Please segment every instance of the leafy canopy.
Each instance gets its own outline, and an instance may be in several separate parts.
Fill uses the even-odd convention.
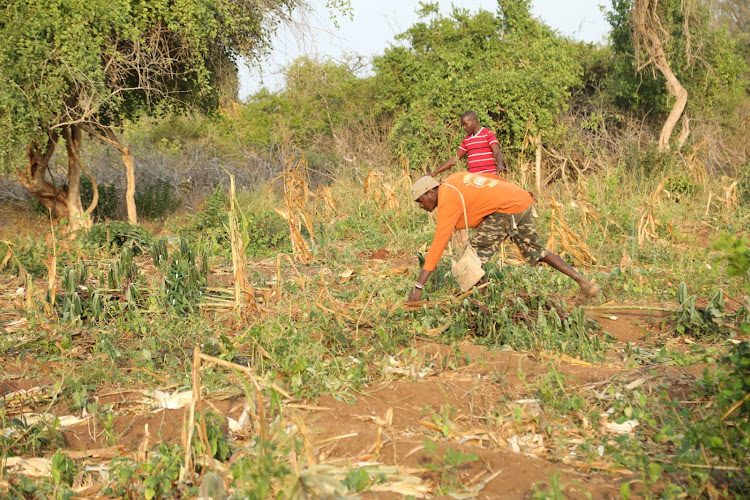
[[[378,100],[380,112],[394,114],[393,144],[396,151],[403,151],[414,165],[421,165],[455,150],[464,132],[459,126],[460,115],[468,109],[477,112],[481,124],[494,129],[504,149],[512,154],[520,152],[526,133],[554,134],[557,128],[556,119],[569,102],[571,88],[580,84],[582,70],[577,59],[577,46],[531,16],[528,0],[500,0],[497,14],[482,10],[474,14],[455,7],[449,17],[438,13],[437,4],[422,3],[420,13],[422,20],[396,38],[405,44],[390,48],[374,62],[379,91]]]
[[[272,0],[261,2],[250,0],[94,0],[82,4],[73,0],[1,0],[0,7],[0,120],[6,131],[0,139],[0,166],[17,166],[25,144],[35,142],[46,143],[48,131],[69,124],[96,122],[109,125],[142,112],[154,112],[191,106],[204,110],[214,110],[224,88],[236,88],[236,63],[240,57],[256,59],[267,49],[273,29],[294,8],[302,4],[304,0]]]

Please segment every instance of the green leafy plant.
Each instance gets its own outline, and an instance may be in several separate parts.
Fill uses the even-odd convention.
[[[0,422],[3,430],[0,434],[0,458],[12,456],[21,456],[25,455],[38,456],[44,452],[53,449],[64,447],[63,436],[59,430],[57,420],[50,422],[43,419],[29,425],[23,417],[10,417],[4,407],[0,405]]]
[[[70,486],[72,483],[74,478],[78,471],[78,469],[74,461],[72,460],[66,455],[60,452],[57,452],[50,458],[51,472],[53,480],[56,484],[64,484]]]
[[[176,189],[168,182],[162,179],[156,179],[150,183],[143,185],[139,184],[138,189],[135,195],[135,202],[138,215],[145,219],[156,220],[160,220],[174,213],[181,206],[182,201]]]
[[[231,453],[228,440],[222,428],[222,417],[213,411],[209,411],[200,415],[198,424],[202,430],[205,430],[205,436],[197,434],[194,438],[193,444],[196,454],[203,455],[207,455],[213,458],[223,461],[227,460]]]
[[[132,247],[132,251],[136,255],[142,254],[146,250],[152,245],[153,237],[147,230],[140,226],[134,225],[119,221],[106,221],[106,222],[94,224],[91,228],[82,238],[83,244],[94,249],[103,249],[107,251],[114,252],[120,251],[123,247],[127,246]]]
[[[168,265],[163,269],[161,283],[159,288],[161,296],[166,306],[178,312],[193,312],[197,302],[203,298],[204,289],[207,285],[208,263],[206,255],[196,258],[195,251],[185,240],[181,238],[179,248],[172,255]]]
[[[423,446],[424,451],[428,454],[432,462],[425,464],[424,467],[437,473],[439,478],[439,493],[444,494],[459,490],[461,489],[460,472],[460,468],[467,464],[478,460],[477,454],[473,452],[466,454],[459,449],[446,448],[445,453],[441,458],[437,451],[437,444],[433,441],[426,439]]]
[[[696,306],[697,297],[688,293],[687,286],[684,282],[679,285],[677,297],[679,304],[677,311],[671,316],[676,331],[682,335],[686,334],[698,338],[716,338],[726,333],[726,329],[716,322],[724,317],[724,295],[722,290],[718,290],[706,306],[702,307]]]

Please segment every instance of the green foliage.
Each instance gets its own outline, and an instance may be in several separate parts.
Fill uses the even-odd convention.
[[[83,245],[95,249],[102,249],[108,252],[117,252],[126,247],[131,248],[134,255],[140,255],[152,245],[153,239],[152,235],[145,229],[141,226],[135,225],[131,225],[125,222],[117,221],[106,221],[101,223],[97,223],[92,226],[89,231],[83,234],[82,239]]]
[[[372,480],[366,468],[363,467],[354,469],[348,472],[343,482],[351,492],[363,492],[369,487],[372,482]]]
[[[299,154],[305,154],[312,172],[332,172],[341,161],[336,154],[336,143],[349,135],[358,134],[356,140],[361,140],[362,136],[378,126],[374,124],[374,84],[372,78],[361,78],[356,76],[361,68],[361,61],[355,60],[341,62],[321,61],[312,58],[302,57],[292,62],[285,70],[284,89],[274,93],[264,89],[250,97],[242,107],[223,116],[222,125],[227,136],[256,151],[267,154],[271,162],[279,152],[288,156],[290,147]]]
[[[17,245],[14,250],[15,260],[12,259],[9,263],[20,272],[21,268],[33,278],[40,278],[46,276],[47,272],[47,268],[44,264],[47,258],[48,252],[48,248],[45,242],[42,238],[33,238],[27,236],[25,243]]]
[[[48,422],[43,419],[28,425],[24,418],[19,416],[13,417],[9,416],[4,406],[0,406],[0,423],[3,430],[0,434],[0,460],[6,457],[27,455],[38,456],[49,450],[59,448],[64,445],[63,437],[58,428],[58,421]]]
[[[514,155],[520,154],[527,133],[541,132],[547,139],[558,132],[558,114],[568,105],[571,88],[581,84],[581,67],[577,59],[577,47],[531,16],[527,0],[501,0],[497,16],[481,9],[476,15],[455,7],[448,18],[438,14],[436,5],[421,11],[423,19],[396,38],[407,44],[387,49],[383,56],[375,59],[374,64],[378,86],[377,103],[381,112],[395,115],[392,139],[394,152],[404,152],[413,167],[420,167],[455,150],[464,134],[458,120],[464,111],[473,110],[478,114],[480,123],[495,131],[504,149]]]
[[[727,274],[731,277],[740,277],[743,281],[743,288],[750,294],[750,245],[747,238],[741,235],[733,236],[724,232],[719,238],[713,246],[713,249],[723,253],[719,260],[727,262]]]
[[[567,490],[577,490],[581,492],[585,498],[590,500],[592,497],[591,493],[582,485],[577,481],[572,481],[569,483],[563,483],[561,479],[561,473],[558,471],[550,474],[548,483],[535,483],[530,494],[530,498],[534,500],[564,500],[570,497],[564,492]]]
[[[182,464],[182,446],[164,443],[155,448],[149,455],[150,460],[145,462],[134,462],[128,458],[114,458],[111,463],[110,483],[104,491],[105,494],[128,498],[144,498],[149,499],[162,498],[176,494],[177,482]]]
[[[589,360],[603,360],[608,349],[606,337],[595,333],[599,328],[597,323],[586,318],[582,308],[568,310],[567,306],[542,286],[536,285],[539,275],[528,269],[508,267],[501,269],[491,266],[487,270],[486,278],[490,283],[482,292],[450,307],[447,315],[439,311],[423,311],[420,328],[428,329],[451,322],[451,328],[443,334],[454,340],[462,339],[467,335],[473,335],[477,343],[494,346],[506,345],[516,350],[547,351],[559,352]]]
[[[238,496],[252,500],[264,500],[271,497],[274,490],[274,486],[286,480],[291,474],[287,459],[294,446],[286,440],[278,440],[278,442],[257,440],[252,446],[252,452],[244,455],[230,465],[234,482],[235,491]]]
[[[431,458],[432,462],[425,464],[426,469],[435,471],[438,475],[439,479],[439,492],[443,494],[458,490],[461,486],[459,474],[461,467],[467,464],[478,460],[477,454],[473,452],[466,454],[459,449],[446,448],[445,453],[441,458],[437,451],[437,446],[435,442],[427,439],[424,442],[423,448]]]
[[[228,224],[227,212],[229,208],[229,199],[221,185],[218,185],[202,205],[201,210],[190,219],[189,223],[181,227],[178,232],[182,238],[186,238],[192,241],[208,240],[217,245],[228,247],[228,237],[226,228]]]
[[[207,455],[218,460],[223,461],[227,460],[231,454],[228,440],[222,428],[223,422],[223,418],[218,414],[212,411],[200,414],[198,424],[205,430],[207,443],[204,442],[203,438],[196,435],[194,438],[193,447],[197,455]]]
[[[679,307],[672,317],[675,330],[681,335],[687,334],[696,338],[715,339],[727,332],[716,321],[724,318],[724,295],[722,289],[718,290],[705,307],[696,306],[697,297],[688,293],[686,284],[684,282],[679,285],[677,297],[679,303]]]
[[[746,341],[732,347],[730,353],[722,359],[717,367],[705,370],[703,379],[699,381],[702,395],[715,398],[708,415],[692,420],[685,433],[685,438],[679,452],[687,463],[703,463],[710,457],[711,465],[738,466],[738,471],[732,470],[726,474],[732,490],[738,493],[744,490],[750,477],[750,400],[747,395],[750,394],[750,344]]]
[[[0,54],[0,119],[6,128],[0,143],[5,167],[21,157],[26,144],[35,141],[46,144],[48,128],[62,121],[97,118],[102,124],[116,122],[144,111],[156,113],[165,108],[180,108],[191,104],[208,111],[215,109],[222,94],[231,96],[236,90],[236,64],[240,57],[255,60],[266,51],[275,28],[288,12],[301,4],[298,0],[276,0],[259,5],[251,0],[183,1],[176,9],[171,0],[155,0],[146,4],[121,0],[89,2],[85,8],[68,0],[23,0],[0,10],[0,36],[4,41]]]
[[[50,458],[53,481],[57,484],[61,483],[69,486],[72,485],[73,479],[77,473],[78,469],[75,463],[63,453],[57,452]]]
[[[749,70],[738,49],[738,40],[730,35],[723,27],[714,23],[708,4],[700,2],[682,2],[678,0],[658,2],[657,12],[660,22],[661,34],[670,67],[689,95],[691,106],[707,109],[728,96],[747,88],[747,82],[740,77]],[[655,111],[658,115],[668,112],[672,104],[663,76],[653,67],[637,68],[633,41],[631,13],[633,8],[634,0],[612,0],[611,10],[605,12],[605,17],[612,27],[611,36],[614,57],[606,91],[620,108],[643,111]],[[700,44],[691,43],[691,39],[702,39]],[[643,55],[643,61],[647,61],[650,57]]]
[[[172,255],[168,265],[164,269],[159,290],[165,306],[179,313],[194,312],[197,302],[202,300],[204,291],[207,284],[208,264],[206,254],[196,258],[195,249],[189,245],[185,239],[181,239],[179,247]]]
[[[174,187],[167,181],[161,179],[157,179],[147,184],[139,183],[135,195],[135,202],[138,215],[144,219],[155,220],[161,220],[174,213],[182,205],[182,200]]]
[[[248,215],[244,224],[247,230],[247,240],[248,244],[246,250],[247,255],[254,257],[266,257],[271,255],[275,255],[280,252],[291,250],[291,244],[289,230],[287,223],[274,212],[269,210],[252,213]]]

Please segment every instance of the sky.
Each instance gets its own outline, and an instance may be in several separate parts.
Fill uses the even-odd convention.
[[[361,55],[368,60],[374,56],[382,54],[386,48],[396,43],[395,36],[405,31],[419,20],[415,12],[419,6],[419,0],[351,0],[352,18],[338,14],[336,27],[324,0],[309,0],[312,7],[311,11],[295,13],[295,25],[280,29],[273,43],[274,49],[270,55],[259,67],[249,68],[245,66],[240,69],[240,98],[245,99],[265,86],[272,91],[279,90],[283,84],[282,69],[296,58],[305,55],[324,59],[342,60],[344,55]],[[601,12],[600,5],[610,6],[610,0],[532,0],[532,14],[567,37],[588,42],[604,42],[610,29]],[[495,11],[497,7],[497,0],[462,0],[458,2],[447,0],[439,0],[440,13],[449,14],[454,3],[474,13],[480,9]]]

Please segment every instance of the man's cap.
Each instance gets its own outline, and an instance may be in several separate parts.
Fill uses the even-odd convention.
[[[427,175],[420,178],[412,184],[411,191],[412,199],[416,201],[420,197],[427,192],[439,186],[439,183],[431,176]]]

